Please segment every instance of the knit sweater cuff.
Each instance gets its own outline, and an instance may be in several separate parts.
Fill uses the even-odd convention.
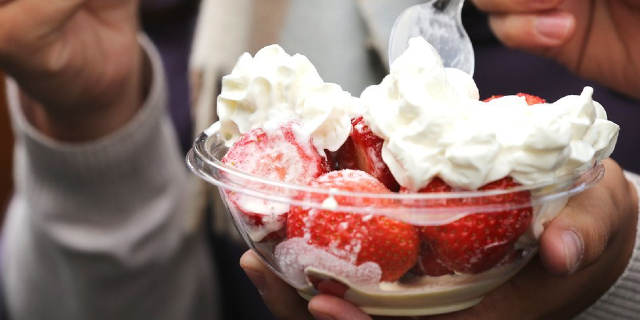
[[[593,305],[582,313],[578,318],[581,319],[600,319],[604,320],[615,319],[637,319],[640,314],[640,241],[637,240],[640,236],[640,232],[637,232],[635,243],[631,258],[625,270],[613,286]],[[626,176],[635,186],[640,196],[640,176],[626,171]],[[640,231],[640,218],[639,220],[639,229]]]

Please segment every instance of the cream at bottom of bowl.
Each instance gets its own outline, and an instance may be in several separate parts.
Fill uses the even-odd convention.
[[[524,251],[516,261],[479,274],[471,275],[461,275],[455,274],[436,277],[424,276],[404,281],[390,282],[382,282],[375,284],[358,284],[332,273],[313,267],[305,267],[306,283],[291,283],[302,297],[308,300],[320,292],[311,284],[311,278],[315,281],[330,281],[343,286],[342,298],[356,305],[369,315],[392,316],[422,316],[454,312],[471,307],[482,301],[485,295],[509,280],[521,270],[536,254],[538,248],[532,248]],[[283,275],[288,279],[296,278],[289,275]]]

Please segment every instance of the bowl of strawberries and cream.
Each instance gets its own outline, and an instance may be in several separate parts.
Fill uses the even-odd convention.
[[[230,75],[225,77],[218,101],[218,121],[200,135],[186,158],[189,166],[197,175],[217,186],[239,233],[267,265],[306,299],[320,292],[342,296],[372,315],[423,315],[450,312],[476,305],[484,295],[512,277],[535,255],[544,224],[554,218],[564,207],[569,198],[597,183],[605,172],[600,162],[613,152],[619,127],[606,119],[604,108],[592,99],[593,90],[587,86],[580,95],[571,95],[552,103],[528,94],[493,96],[482,101],[471,77],[456,69],[446,69],[431,46],[421,38],[412,39],[408,51],[393,63],[390,74],[378,85],[370,86],[357,98],[335,85],[322,80],[309,60],[300,55],[289,56],[277,44],[263,48],[254,57],[243,55]]]

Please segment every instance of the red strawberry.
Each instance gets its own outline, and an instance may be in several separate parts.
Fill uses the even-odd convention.
[[[309,283],[321,293],[331,295],[338,297],[343,298],[345,294],[349,289],[349,286],[343,283],[337,281],[333,279],[324,279],[313,276],[309,276],[308,279]]]
[[[439,206],[459,207],[510,203],[517,205],[523,205],[525,207],[503,211],[472,213],[447,225],[418,227],[421,237],[429,242],[439,261],[446,267],[459,273],[468,273],[473,274],[485,271],[495,266],[505,258],[513,249],[513,245],[517,240],[528,228],[532,219],[532,208],[527,204],[530,204],[530,194],[525,190],[511,193],[479,198],[457,199],[451,199],[435,204]],[[483,186],[480,190],[503,190],[520,186],[512,178],[506,177]],[[435,179],[419,192],[449,192],[453,190],[442,185],[445,183],[439,179]]]
[[[296,184],[305,185],[320,175],[330,171],[325,157],[321,156],[313,145],[310,137],[297,136],[295,128],[299,125],[291,121],[268,129],[264,128],[257,128],[246,133],[234,144],[223,158],[221,162],[259,177]],[[284,225],[289,207],[283,204],[231,191],[227,191],[229,202],[236,206],[247,225],[251,230],[255,241],[277,239],[284,237]],[[259,189],[265,192],[279,192],[279,190],[266,190],[271,187],[256,182],[242,181],[249,188]]]
[[[352,130],[349,138],[342,147],[338,150],[337,159],[338,165],[344,169],[358,169],[368,173],[382,182],[390,191],[398,191],[400,187],[398,183],[391,173],[388,167],[382,158],[381,152],[384,140],[374,134],[361,116],[356,118],[352,119]]]
[[[443,265],[431,247],[429,240],[421,236],[421,249],[417,263],[412,270],[414,274],[420,276],[424,275],[433,276],[440,276],[449,274],[453,274],[453,271],[447,267]],[[452,192],[453,188],[444,182],[441,178],[435,177],[429,184],[420,190],[421,193],[431,193]],[[427,200],[405,202],[405,205],[438,207],[442,207],[447,205],[447,199],[431,199]],[[400,193],[407,193],[411,192],[405,188],[401,188]]]
[[[357,266],[367,262],[374,262],[380,266],[382,272],[381,281],[396,281],[415,264],[419,248],[418,231],[411,225],[379,215],[366,215],[355,213],[297,207],[293,207],[288,215],[287,232],[288,238],[302,237],[307,240],[308,244],[319,247],[336,256]],[[341,170],[328,173],[311,182],[312,186],[328,190],[335,189],[346,191],[366,193],[391,193],[380,181],[364,172],[355,170]],[[378,207],[389,207],[395,204],[391,201],[386,199],[349,197],[345,196],[333,196],[339,206]],[[322,202],[326,199],[326,195],[312,194],[310,201]]]
[[[483,102],[489,102],[489,101],[505,96],[503,95],[493,95],[483,100]]]
[[[542,104],[547,102],[546,101],[546,100],[540,97],[524,93],[518,93],[517,96],[523,97],[525,98],[528,105]]]
[[[532,105],[546,103],[546,100],[540,97],[533,95],[525,93],[519,93],[515,96],[524,97],[528,105]],[[491,101],[491,100],[502,97],[502,95],[494,95],[482,101],[486,102]]]
[[[412,270],[415,274],[419,276],[426,275],[435,277],[455,273],[450,269],[441,263],[438,257],[433,250],[428,242],[423,242],[422,246],[417,263]]]
[[[335,160],[335,170],[347,169],[358,170],[358,161],[355,146],[350,135],[343,144],[336,152],[332,154]]]

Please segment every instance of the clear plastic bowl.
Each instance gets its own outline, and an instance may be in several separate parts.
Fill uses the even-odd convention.
[[[320,281],[329,281],[331,289],[372,315],[414,316],[452,312],[470,307],[481,301],[484,295],[508,280],[526,265],[535,255],[543,223],[553,219],[564,207],[569,197],[587,189],[599,181],[605,172],[603,166],[598,160],[578,172],[559,177],[553,182],[505,190],[405,194],[401,193],[379,194],[355,193],[309,187],[268,180],[239,171],[221,162],[228,149],[213,128],[199,135],[187,156],[187,164],[193,172],[206,181],[218,187],[224,203],[232,217],[236,228],[251,249],[282,279],[298,290],[301,296],[308,299],[318,293],[317,286]],[[286,239],[280,229],[281,238],[263,238],[265,232],[257,232],[234,202],[229,199],[230,194],[241,194],[244,200],[255,201],[254,205],[267,206],[286,212],[290,206],[372,215],[382,215],[417,226],[444,225],[468,215],[486,212],[497,212],[517,209],[523,206],[510,203],[456,207],[441,207],[428,205],[446,199],[496,197],[523,190],[530,191],[533,216],[529,229],[516,242],[518,253],[516,258],[479,274],[454,274],[435,277],[429,276],[404,277],[394,282],[372,282],[376,271],[362,266],[356,267],[321,251],[312,249],[300,238]],[[355,197],[362,201],[352,203],[372,203],[366,199],[386,198],[397,204],[392,208],[347,206],[328,207],[324,201],[317,201],[338,196]]]

